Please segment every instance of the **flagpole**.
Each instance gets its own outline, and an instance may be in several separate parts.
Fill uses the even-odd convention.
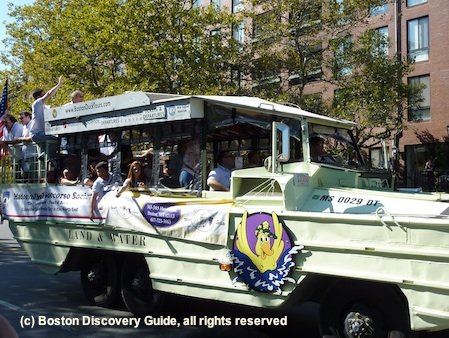
[[[3,137],[3,131],[4,123],[3,118],[8,112],[8,78],[6,78],[5,85],[4,85],[0,101],[0,141]],[[0,157],[1,159],[4,154],[4,149],[2,145],[0,152]]]

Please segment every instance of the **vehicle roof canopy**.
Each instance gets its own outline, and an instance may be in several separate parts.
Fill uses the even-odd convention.
[[[348,121],[343,121],[312,113],[293,106],[271,102],[266,100],[254,97],[238,96],[181,95],[144,92],[127,92],[123,94],[52,108],[45,109],[46,130],[47,134],[63,134],[76,133],[138,125],[199,118],[204,118],[204,102],[235,109],[242,112],[256,112],[260,114],[273,115],[296,119],[306,119],[311,122],[345,128],[352,128],[355,124]]]

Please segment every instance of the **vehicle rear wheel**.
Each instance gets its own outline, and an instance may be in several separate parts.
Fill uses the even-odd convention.
[[[87,299],[91,304],[104,307],[110,307],[115,304],[118,298],[119,288],[119,275],[116,262],[113,256],[109,254],[104,254],[103,253],[88,259],[82,266],[80,273],[81,284],[85,295]]]
[[[320,306],[320,331],[322,337],[340,337],[353,338],[360,337],[383,338],[405,338],[409,336],[410,332],[407,310],[399,296],[390,286],[371,283],[340,282],[328,292]]]
[[[153,290],[149,275],[150,273],[146,262],[143,256],[130,256],[124,259],[121,277],[121,293],[123,301],[129,311],[131,312],[136,316],[154,315],[158,313],[162,299],[162,295],[159,293]]]

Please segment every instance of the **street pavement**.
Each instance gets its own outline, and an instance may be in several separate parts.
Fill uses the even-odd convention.
[[[137,328],[127,324],[116,325],[95,325],[100,323],[91,323],[95,320],[121,320],[134,318],[121,304],[112,310],[88,305],[82,292],[78,272],[73,272],[50,275],[41,272],[30,260],[13,238],[6,221],[0,227],[0,314],[7,318],[21,338],[72,337],[99,338],[130,337],[146,337],[155,338],[164,337],[197,338],[230,337],[234,338],[245,337],[269,338],[287,334],[293,330],[300,337],[313,338],[318,337],[316,322],[316,304],[308,304],[288,312],[269,312],[180,297],[168,297],[162,309],[162,316],[153,319],[166,320],[171,317],[181,321],[187,318],[196,318],[196,325],[172,328],[165,323],[156,326],[141,322]],[[283,327],[270,325],[251,327],[239,325],[226,325],[227,320],[235,321],[235,318],[286,318],[288,325]],[[198,322],[201,318],[217,325],[209,329],[205,323],[200,326]],[[36,320],[34,327],[30,328],[32,319]],[[74,325],[76,320],[80,321],[79,325]],[[40,317],[43,325],[38,325]]]
[[[93,323],[104,318],[117,321],[134,318],[121,303],[113,309],[90,306],[83,295],[78,272],[73,272],[50,275],[44,273],[37,268],[13,238],[6,220],[0,226],[0,314],[7,318],[21,338],[73,337],[102,338],[129,337],[172,338],[241,338],[271,338],[288,335],[293,331],[297,337],[314,338],[319,337],[316,320],[318,304],[308,303],[286,312],[278,311],[267,311],[175,296],[168,297],[162,308],[162,316],[153,319],[168,321],[169,318],[175,318],[179,321],[189,318],[196,318],[196,325],[172,327],[165,322],[155,325],[141,321],[137,327],[123,323],[116,325]],[[276,326],[270,325],[258,326],[226,325],[227,319],[235,322],[236,318],[287,318],[288,326]],[[415,333],[412,338],[449,338],[449,330],[436,333]],[[35,325],[31,328],[26,322],[32,318],[36,319]],[[47,320],[41,325],[37,324],[39,317]],[[200,325],[198,321],[202,318],[209,321]],[[80,320],[79,326],[69,321]],[[209,328],[206,323],[216,323]]]

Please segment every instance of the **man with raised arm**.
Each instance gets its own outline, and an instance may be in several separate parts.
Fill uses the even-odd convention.
[[[46,147],[45,142],[49,142],[48,151],[49,159],[53,159],[56,157],[57,145],[57,138],[54,136],[45,134],[45,128],[44,113],[45,105],[50,98],[54,96],[62,84],[63,82],[63,78],[64,77],[60,76],[57,84],[52,88],[46,92],[42,89],[38,89],[34,91],[32,95],[34,99],[32,106],[32,115],[30,131],[32,141],[38,143],[40,146],[42,151],[45,151]]]

